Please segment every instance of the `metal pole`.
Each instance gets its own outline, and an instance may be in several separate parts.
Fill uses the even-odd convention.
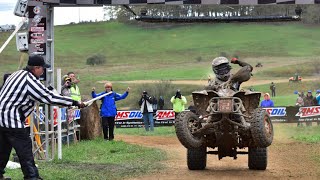
[[[58,123],[57,132],[58,140],[57,138],[58,150],[58,159],[62,159],[62,142],[61,121],[61,111],[59,107],[57,114],[58,120],[57,118]],[[61,70],[59,67],[57,70],[57,90],[60,94],[61,90]]]
[[[62,143],[61,128],[61,111],[59,107],[57,113],[58,119],[57,117],[58,125],[57,132],[58,136],[58,140],[57,138],[58,144],[58,159],[62,159]]]

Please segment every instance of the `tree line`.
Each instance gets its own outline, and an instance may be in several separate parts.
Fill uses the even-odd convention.
[[[234,6],[222,5],[160,5],[134,6],[129,6],[136,15],[140,15],[140,12],[146,12],[147,15],[154,16],[165,16],[188,17],[198,17],[202,16],[209,17],[218,17],[253,16],[259,16],[280,15],[278,16],[296,15],[296,9],[297,7],[302,9],[302,13],[301,15],[303,23],[312,24],[320,24],[320,5],[303,5],[288,4],[284,5],[264,5],[252,6],[238,5]],[[106,20],[116,20],[122,22],[129,22],[134,20],[135,15],[123,6],[103,6],[104,18]]]

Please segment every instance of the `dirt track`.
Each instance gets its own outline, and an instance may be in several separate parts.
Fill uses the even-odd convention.
[[[269,149],[268,169],[264,171],[257,171],[249,170],[247,164],[247,155],[239,155],[237,160],[234,160],[230,157],[220,160],[214,155],[208,155],[207,166],[206,170],[200,171],[192,171],[188,170],[186,162],[186,150],[179,142],[176,137],[131,136],[117,135],[116,139],[130,143],[150,147],[159,148],[165,150],[168,155],[168,160],[163,162],[167,168],[142,177],[134,178],[137,180],[163,179],[174,180],[178,179],[191,180],[197,179],[201,180],[208,179],[217,179],[221,180],[226,179],[320,179],[320,168],[316,161],[312,160],[312,155],[320,153],[320,144],[312,144],[302,143],[290,140],[287,136],[281,135],[275,136],[274,142]]]

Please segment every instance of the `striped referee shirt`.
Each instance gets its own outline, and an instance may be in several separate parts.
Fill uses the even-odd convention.
[[[48,89],[30,72],[26,70],[20,70],[10,75],[4,84],[0,92],[0,127],[11,128],[24,128],[24,123],[25,119],[29,116],[34,109],[35,102],[38,101],[42,103],[49,104],[53,104],[65,106],[70,106],[73,104],[73,100],[69,97],[65,97],[54,93]]]

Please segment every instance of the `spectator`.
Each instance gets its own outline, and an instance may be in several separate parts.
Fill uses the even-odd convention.
[[[156,112],[157,110],[158,101],[157,100],[155,96],[153,96],[152,99],[152,103],[153,111]]]
[[[141,107],[141,111],[143,114],[143,119],[146,131],[149,131],[149,125],[150,127],[150,131],[154,131],[154,124],[153,115],[152,100],[151,95],[150,97],[146,91],[143,91],[141,98],[139,101],[139,106]]]
[[[274,103],[270,98],[270,97],[269,93],[265,93],[264,96],[264,100],[262,101],[260,106],[263,107],[274,107]]]
[[[298,96],[296,100],[296,104],[294,105],[299,106],[304,106],[304,102],[303,97],[304,97],[303,92],[299,93],[298,92]]]
[[[2,88],[5,83],[5,82],[7,79],[11,74],[7,73],[3,75],[3,84],[0,88],[0,92]]]
[[[307,94],[304,99],[304,106],[311,106],[315,105],[314,103],[314,99],[312,93],[312,91],[310,90],[308,90]],[[312,126],[312,122],[306,122],[306,126]]]
[[[71,85],[71,77],[70,79],[67,75],[63,80],[63,85],[61,89],[61,95],[69,97],[71,97],[71,89],[70,91]]]
[[[319,88],[316,92],[316,98],[315,96],[316,104],[317,105],[319,106],[320,104],[320,90]],[[318,127],[320,124],[319,120],[317,123]]]
[[[315,105],[320,105],[320,89],[316,91],[316,98],[317,104]]]
[[[294,75],[294,80],[297,81],[299,80],[299,74],[296,72]]]
[[[125,93],[121,94],[114,92],[113,91],[111,82],[107,82],[104,86],[105,87],[105,91],[98,94],[95,93],[95,89],[93,86],[92,90],[92,94],[91,92],[93,98],[100,96],[107,93],[112,92],[112,93],[108,95],[103,97],[101,100],[102,102],[100,111],[100,115],[102,119],[102,127],[105,141],[106,140],[112,141],[114,138],[114,133],[115,117],[117,114],[117,110],[115,101],[121,100],[126,98],[128,96],[130,88],[128,87]]]
[[[275,97],[276,95],[276,87],[274,83],[272,82],[270,86],[271,93],[272,95],[270,96]]]
[[[304,99],[304,106],[311,106],[316,105],[312,102],[314,102],[312,92],[311,90],[308,90],[307,94],[304,98],[303,101]]]
[[[24,125],[25,123],[25,119],[33,112],[35,103],[37,101],[47,104],[53,104],[67,106],[75,105],[81,107],[86,106],[81,102],[75,101],[68,97],[64,97],[52,92],[41,83],[39,79],[44,72],[44,68],[48,68],[50,66],[45,63],[42,56],[35,55],[29,57],[27,65],[25,69],[14,72],[5,82],[0,93],[0,114],[2,114],[2,118],[0,120],[0,179],[7,179],[2,175],[6,172],[4,170],[9,159],[12,148],[14,148],[19,159],[22,171],[24,175],[24,179],[36,179],[34,180],[42,179],[39,175],[37,167],[35,165],[32,149],[32,142],[30,137],[30,133],[27,132]]]
[[[160,110],[163,110],[164,108],[164,100],[163,96],[160,96],[159,100],[158,101],[158,105]]]
[[[304,98],[303,100],[304,102],[304,106],[312,106],[317,104],[314,104],[314,98],[312,94],[312,91],[310,90],[308,90],[307,94]]]
[[[296,106],[300,106],[298,107],[303,106],[304,106],[304,103],[303,92],[299,93],[298,92],[298,96],[296,100]],[[297,126],[303,126],[301,122],[299,122],[298,121]]]
[[[185,105],[187,102],[186,98],[183,96],[182,95],[180,90],[178,89],[176,92],[175,96],[172,97],[171,100],[170,100],[173,105],[173,110],[175,113],[175,117],[177,117],[177,115],[181,112],[185,110]]]
[[[68,72],[67,74],[68,76],[71,80],[71,85],[70,89],[71,93],[71,98],[76,101],[81,101],[81,96],[79,87],[76,85],[80,82],[76,77],[76,76],[74,72]]]

